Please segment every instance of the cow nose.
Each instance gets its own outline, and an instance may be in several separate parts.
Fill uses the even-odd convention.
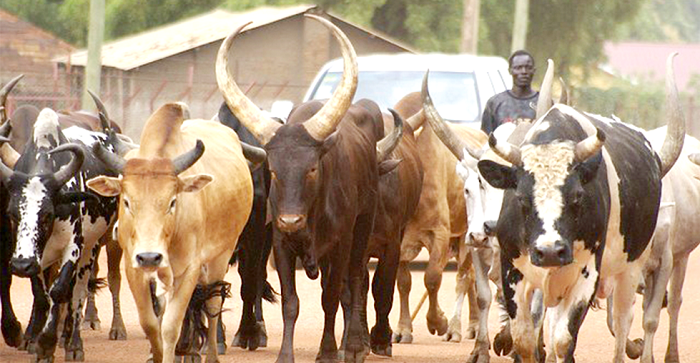
[[[30,277],[34,276],[38,274],[40,269],[38,262],[33,259],[27,258],[13,258],[11,261],[11,265],[12,273],[18,276],[23,277]]]
[[[538,246],[533,249],[530,259],[533,265],[541,267],[549,267],[564,266],[573,262],[573,254],[570,246],[560,241],[556,241],[552,246]]]
[[[483,226],[485,234],[490,237],[494,237],[495,235],[496,223],[498,222],[494,221],[486,221]]]
[[[488,237],[485,233],[471,232],[468,234],[469,240],[469,245],[473,246],[474,247],[486,247],[488,241]]]
[[[282,215],[278,217],[277,221],[277,225],[280,231],[289,233],[298,231],[306,226],[306,218],[304,215],[300,215],[296,214],[297,215]]]
[[[140,267],[158,267],[163,260],[163,256],[161,253],[153,252],[143,252],[145,253],[140,253],[136,255],[136,261]]]

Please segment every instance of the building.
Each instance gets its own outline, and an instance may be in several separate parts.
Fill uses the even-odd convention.
[[[343,30],[353,44],[358,54],[407,52],[409,48],[376,33],[350,23],[309,4],[283,8],[263,7],[244,12],[217,10],[104,44],[102,50],[103,75],[101,96],[109,108],[111,117],[121,124],[126,134],[138,140],[143,124],[151,113],[165,102],[182,101],[189,104],[192,118],[211,118],[217,111],[223,99],[219,93],[215,76],[215,59],[221,42],[237,27],[248,22],[252,22],[240,35],[233,47],[229,66],[242,90],[260,107],[268,109],[275,100],[287,100],[299,102],[318,69],[327,61],[340,56],[338,45],[328,30],[316,21],[303,16],[308,12],[326,17]],[[76,74],[82,74],[87,61],[87,50],[80,50],[56,59],[60,66]]]
[[[8,108],[13,109],[13,103],[30,101],[39,107],[50,106],[65,107],[72,102],[66,95],[65,89],[70,87],[70,79],[61,72],[58,72],[57,64],[52,60],[56,57],[68,55],[75,50],[73,46],[61,40],[54,35],[33,25],[5,11],[0,10],[0,84],[4,85],[8,81],[20,74],[25,74],[24,79],[17,85],[8,102]]]

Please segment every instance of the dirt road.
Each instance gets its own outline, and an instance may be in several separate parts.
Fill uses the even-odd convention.
[[[150,348],[140,327],[132,296],[124,277],[121,294],[123,313],[128,332],[128,341],[108,341],[107,334],[111,320],[111,299],[108,289],[103,290],[96,296],[102,324],[102,331],[83,331],[85,347],[85,362],[106,363],[130,362],[145,362]],[[426,305],[414,322],[414,343],[409,345],[393,345],[393,358],[388,359],[370,355],[367,362],[464,362],[473,347],[473,341],[465,340],[460,343],[448,343],[428,333],[425,320]],[[314,362],[321,336],[323,315],[320,305],[320,282],[308,280],[302,271],[297,272],[297,284],[301,302],[299,318],[296,326],[295,345],[296,362]],[[700,254],[696,253],[690,260],[684,291],[684,299],[679,327],[681,361],[689,363],[700,362],[700,303]],[[605,311],[590,311],[580,332],[575,360],[580,363],[611,362],[614,342],[605,324]],[[252,352],[230,347],[226,354],[220,358],[221,362],[274,362],[281,342],[282,322],[280,306],[265,303],[265,315],[269,340],[268,347]],[[16,311],[24,327],[30,314],[32,298],[28,280],[15,278],[12,287],[12,297]],[[226,301],[223,318],[227,328],[227,344],[237,328],[240,315],[241,299],[237,296]],[[449,272],[444,275],[440,296],[441,305],[448,317],[452,314],[455,280],[455,272]],[[668,316],[663,309],[654,349],[656,362],[663,362],[668,336]],[[10,348],[0,341],[0,363],[29,362],[31,355]],[[413,272],[412,307],[416,304],[424,291],[422,272]],[[637,298],[636,311],[631,337],[637,338],[642,336],[641,319],[641,298]],[[490,338],[494,336],[498,328],[496,311],[492,309],[490,316]],[[240,283],[238,276],[232,268],[227,277],[237,293]],[[342,316],[339,312],[336,327],[336,333],[339,339],[342,332]],[[275,272],[270,272],[270,281],[278,292],[279,284]],[[396,303],[391,314],[391,324],[397,324],[398,310]],[[492,352],[492,363],[510,362],[510,360],[497,356]],[[63,350],[58,348],[55,362],[64,362]],[[463,330],[467,324],[466,305],[463,317]],[[369,313],[371,327],[375,316]],[[106,271],[101,271],[100,276],[106,276]],[[398,302],[398,292],[394,300]]]

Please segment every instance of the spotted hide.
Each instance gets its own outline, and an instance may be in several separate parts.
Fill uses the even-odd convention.
[[[37,360],[42,361],[52,361],[57,339],[57,329],[63,318],[62,310],[68,312],[66,355],[67,360],[83,360],[83,349],[79,331],[82,309],[92,266],[99,248],[97,241],[105,232],[115,216],[117,200],[107,197],[100,197],[87,193],[86,180],[91,177],[108,173],[103,164],[86,150],[97,143],[113,147],[105,134],[90,131],[75,127],[60,131],[57,113],[50,109],[42,109],[34,125],[31,138],[12,170],[2,164],[2,178],[9,195],[8,209],[16,242],[11,261],[12,272],[16,275],[31,278],[35,300],[31,321],[27,329],[26,337],[30,344],[36,343]]]
[[[512,165],[508,166],[485,160],[478,162],[479,170],[491,185],[505,190],[496,232],[501,248],[502,280],[507,309],[510,317],[514,348],[524,362],[544,361],[544,352],[536,348],[541,329],[533,325],[530,309],[530,302],[535,289],[541,290],[549,324],[548,355],[558,362],[573,362],[578,331],[595,296],[601,297],[612,296],[615,342],[614,363],[624,362],[624,352],[632,318],[636,289],[650,255],[649,243],[657,220],[661,194],[661,179],[671,167],[680,153],[685,126],[679,110],[670,57],[668,68],[670,110],[669,133],[660,152],[656,152],[641,130],[619,121],[581,112],[568,106],[557,104],[543,114],[538,112],[538,118],[519,147],[491,137],[489,143],[492,149]],[[551,88],[551,71],[548,70],[542,89]],[[549,103],[548,98],[540,96],[539,105]]]

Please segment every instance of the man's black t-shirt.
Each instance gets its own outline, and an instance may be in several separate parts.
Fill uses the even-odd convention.
[[[481,128],[486,134],[490,134],[499,126],[504,123],[511,122],[519,123],[523,121],[529,122],[535,118],[536,112],[530,105],[531,103],[536,105],[538,100],[539,92],[527,98],[518,98],[512,94],[509,89],[492,97],[488,100],[482,116]]]

